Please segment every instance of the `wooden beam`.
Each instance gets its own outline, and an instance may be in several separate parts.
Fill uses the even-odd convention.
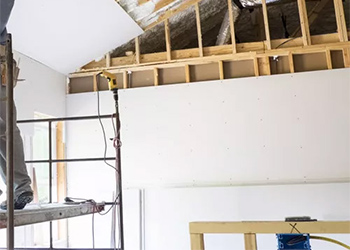
[[[326,57],[327,65],[328,69],[332,69],[333,68],[332,66],[331,53],[329,49],[326,49],[325,54],[326,52]]]
[[[268,57],[261,57],[263,58],[259,58],[259,71],[260,75],[271,75],[271,71],[270,58]]]
[[[106,56],[106,66],[107,68],[111,67],[111,57],[110,53],[107,53]]]
[[[254,72],[256,77],[260,75],[259,73],[259,69],[258,58],[256,57],[253,58],[254,66]]]
[[[229,12],[230,26],[231,37],[232,45],[232,52],[235,53],[237,52],[236,46],[235,33],[234,21],[233,12],[232,0],[228,0],[228,8]]]
[[[268,14],[267,9],[266,0],[262,0],[262,5],[264,21],[265,31],[265,35],[266,39],[267,47],[270,51],[271,48],[271,44],[270,33],[268,19]]]
[[[246,233],[245,235],[244,233],[245,249],[246,250],[257,250],[257,245],[256,234],[252,233]]]
[[[154,68],[154,85],[157,86],[159,85],[159,75],[158,68]]]
[[[168,19],[167,18],[164,22],[165,30],[165,38],[166,44],[167,60],[170,61],[171,61],[171,39],[169,25]]]
[[[185,66],[185,77],[186,83],[190,83],[190,67],[187,63]]]
[[[154,27],[165,20],[170,18],[183,11],[195,4],[203,0],[187,0],[189,1],[185,1],[181,4],[175,8],[167,10],[166,12],[159,16],[157,20],[146,27],[145,26],[145,30],[148,30]]]
[[[309,27],[316,21],[319,15],[319,14],[330,0],[320,0],[320,1],[316,3],[316,4],[313,8],[308,15]],[[292,33],[291,37],[297,37],[301,36],[301,28],[300,26]]]
[[[65,197],[67,196],[67,175],[66,164],[63,162],[58,162],[57,165],[57,201],[60,202],[64,202]],[[65,146],[63,140],[63,123],[62,121],[57,123],[56,128],[56,153],[57,159],[64,159],[65,157]],[[63,220],[59,220],[58,223],[58,239],[62,240],[67,238],[67,232],[66,230],[67,222]]]
[[[338,33],[340,42],[344,42],[348,41],[347,30],[344,12],[344,9],[342,0],[334,0],[334,4],[336,19]]]
[[[135,48],[136,60],[136,64],[140,64],[141,60],[140,62],[140,48],[139,37],[136,37],[135,40]]]
[[[126,89],[127,89],[129,84],[128,83],[128,75],[127,71],[124,71],[123,74],[123,88]]]
[[[203,234],[190,234],[191,246],[191,250],[202,250],[206,249],[204,247],[204,238]]]
[[[177,0],[159,0],[161,1],[157,2],[155,8],[153,12],[154,13],[167,6],[175,2]]]
[[[343,51],[344,65],[346,68],[350,68],[350,48],[344,48]]]
[[[290,72],[291,73],[295,73],[294,63],[293,54],[290,52],[288,55],[289,66]]]
[[[298,6],[299,12],[300,22],[302,33],[302,37],[304,46],[308,46],[311,45],[311,38],[310,34],[308,18],[305,0],[297,0],[298,2]]]
[[[224,72],[223,61],[219,61],[218,63],[219,67],[219,72],[220,80],[224,80],[225,79]]]
[[[93,91],[96,92],[98,91],[97,76],[95,73],[93,76]]]
[[[199,56],[202,57],[203,57],[203,53],[202,36],[201,25],[200,14],[199,5],[197,2],[195,5],[196,16],[197,30],[198,41],[199,51]]]
[[[324,221],[302,222],[295,222],[273,221],[262,221],[256,222],[252,221],[246,222],[190,222],[190,234],[199,234],[210,233],[214,234],[219,233],[252,233],[273,234],[278,233],[285,234],[296,233],[317,233],[326,234],[330,233],[339,234],[350,234],[350,221]]]

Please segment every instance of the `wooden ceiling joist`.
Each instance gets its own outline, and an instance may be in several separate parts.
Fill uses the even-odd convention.
[[[299,13],[301,29],[302,31],[302,37],[304,46],[306,46],[311,45],[311,41],[309,25],[307,12],[305,0],[297,0],[298,4]]]
[[[154,27],[165,20],[170,18],[183,11],[195,4],[200,2],[203,0],[186,0],[188,1],[183,1],[181,4],[173,9],[170,9],[158,17],[157,21],[154,22],[147,26],[144,30],[148,30]]]
[[[232,52],[235,53],[237,52],[236,44],[235,31],[234,22],[233,11],[232,0],[228,0],[228,8],[229,14],[230,28],[231,36],[232,48]]]

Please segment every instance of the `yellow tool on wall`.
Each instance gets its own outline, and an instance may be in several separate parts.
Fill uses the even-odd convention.
[[[109,90],[113,90],[117,89],[117,79],[115,75],[116,74],[113,74],[107,71],[104,70],[100,72],[96,75],[99,76],[99,75],[107,79],[108,80],[108,84]]]

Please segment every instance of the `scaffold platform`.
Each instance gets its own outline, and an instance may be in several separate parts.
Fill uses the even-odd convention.
[[[33,224],[63,219],[81,216],[100,212],[104,210],[105,204],[103,203],[81,203],[67,204],[53,203],[51,204],[30,204],[26,206],[23,210],[15,210],[14,215],[14,225],[15,227]],[[5,210],[0,210],[0,229],[7,228],[7,214]]]

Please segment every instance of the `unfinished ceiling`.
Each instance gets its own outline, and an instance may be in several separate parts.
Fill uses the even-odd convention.
[[[196,21],[196,15],[193,3],[198,2],[200,12],[203,46],[213,46],[217,44],[231,43],[226,34],[230,35],[229,28],[229,23],[224,20],[226,14],[227,16],[227,0],[204,0],[200,1],[192,0],[120,0],[119,3],[130,16],[143,28],[147,30],[140,38],[140,49],[142,54],[165,51],[165,39],[164,22],[158,22],[169,16],[172,12],[177,14],[169,18],[169,22],[171,37],[172,50],[191,48],[198,47],[198,43]],[[252,42],[265,40],[264,28],[261,11],[261,0],[233,0],[233,14],[235,21],[236,42]],[[271,39],[286,38],[291,38],[300,36],[299,28],[300,24],[297,4],[296,0],[267,0]],[[333,0],[307,0],[307,6],[309,18],[311,35],[315,35],[336,32],[336,23]],[[112,57],[124,56],[126,51],[135,51],[134,39],[116,49],[112,53]],[[348,30],[350,25],[349,24],[350,0],[344,0],[344,7]],[[185,7],[189,7],[182,11],[177,13],[178,10]],[[187,3],[192,3],[191,7],[186,6]]]

